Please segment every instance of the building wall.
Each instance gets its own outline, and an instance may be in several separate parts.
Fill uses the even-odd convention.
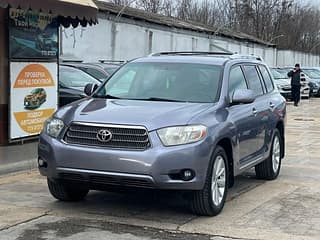
[[[181,30],[140,21],[131,20],[123,17],[116,19],[110,15],[100,13],[99,24],[90,27],[73,29],[73,28],[62,29],[62,55],[71,55],[80,60],[87,61],[110,60],[128,60],[139,57],[145,56],[153,52],[168,51],[220,51],[224,49],[241,54],[254,54],[260,56],[271,66],[290,66],[298,62],[306,66],[318,66],[320,61],[319,56],[315,56],[308,54],[290,51],[283,51],[263,45],[216,36],[185,30]]]
[[[9,86],[9,70],[8,53],[7,48],[8,50],[8,41],[7,28],[8,22],[7,9],[1,8],[0,6],[0,50],[1,48],[0,55],[0,145],[7,143],[7,131],[6,131],[8,124],[8,100],[9,96],[8,92]],[[0,158],[1,160],[1,155]]]

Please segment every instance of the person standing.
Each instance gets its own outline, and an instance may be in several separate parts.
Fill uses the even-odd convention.
[[[290,79],[291,77],[291,89],[292,97],[294,102],[294,106],[298,106],[298,104],[300,100],[301,82],[301,72],[302,72],[300,68],[300,64],[296,63],[294,69],[292,70],[287,74]]]

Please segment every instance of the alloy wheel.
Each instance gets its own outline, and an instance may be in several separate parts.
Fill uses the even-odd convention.
[[[221,203],[223,199],[225,193],[226,183],[226,169],[225,162],[222,156],[220,156],[220,155],[216,157],[213,168],[212,173],[212,182],[211,186],[212,200],[215,206],[219,206]]]

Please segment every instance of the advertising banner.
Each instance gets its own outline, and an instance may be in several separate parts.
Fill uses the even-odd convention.
[[[56,111],[58,100],[57,87],[58,83],[57,76],[57,63],[11,62],[10,66],[11,78],[10,127],[10,139],[12,140],[25,137],[28,137],[39,134],[43,128],[43,125],[46,119],[50,117]]]
[[[9,13],[9,38],[10,42],[9,53],[10,59],[56,59],[58,50],[58,26],[57,19],[52,15],[46,13],[42,13],[36,12],[30,10],[28,11],[20,9],[16,9],[10,8]]]

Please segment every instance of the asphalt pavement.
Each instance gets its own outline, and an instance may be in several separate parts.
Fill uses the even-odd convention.
[[[85,201],[74,203],[59,202],[52,198],[47,189],[46,180],[34,170],[0,176],[0,240],[33,240],[56,239],[60,240],[105,239],[109,240],[164,239],[208,239],[212,240],[229,239],[258,239],[265,240],[282,239],[293,239],[320,240],[320,116],[319,109],[320,99],[303,100],[298,108],[288,104],[286,155],[279,178],[274,181],[264,181],[255,179],[254,171],[250,171],[236,179],[236,185],[231,189],[224,209],[221,214],[215,217],[201,217],[191,214],[188,209],[188,200],[178,193],[173,191],[141,191],[118,193],[91,191]]]

